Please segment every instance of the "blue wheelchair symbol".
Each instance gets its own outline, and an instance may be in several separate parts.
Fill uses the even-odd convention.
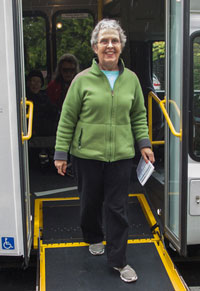
[[[2,249],[5,250],[11,250],[15,249],[14,241],[14,237],[2,237]]]

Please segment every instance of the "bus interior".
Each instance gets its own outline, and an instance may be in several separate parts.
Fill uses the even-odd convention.
[[[36,69],[42,71],[45,80],[43,89],[47,88],[48,83],[54,78],[58,60],[63,54],[68,53],[75,55],[79,62],[80,71],[90,66],[94,54],[90,45],[90,38],[92,30],[99,17],[100,8],[104,18],[114,18],[119,20],[127,35],[128,40],[122,56],[125,62],[126,66],[136,73],[140,80],[144,95],[146,107],[148,103],[148,93],[151,91],[156,92],[162,100],[164,97],[165,69],[164,65],[165,59],[165,42],[164,3],[160,1],[131,1],[126,1],[122,3],[119,1],[107,1],[110,3],[99,8],[100,4],[96,1],[81,1],[81,4],[77,1],[60,1],[57,3],[46,1],[23,1],[23,22],[24,44],[25,72],[27,76],[31,70]],[[49,167],[55,173],[52,165],[53,161],[53,151],[50,151],[50,167],[39,161],[39,155],[43,145],[54,147],[54,139],[38,138],[33,136],[29,142],[29,149],[32,149],[30,156],[30,173],[31,193],[37,193],[43,191],[52,190],[58,188],[65,188],[66,179],[60,177],[56,177],[49,179],[48,175]],[[161,140],[164,138],[164,120],[160,107],[153,103],[153,138]],[[164,154],[163,145],[160,145],[158,150],[155,146],[156,157],[161,173],[164,163]],[[75,184],[70,179],[69,184],[71,186]],[[144,4],[146,8],[144,13],[143,9]],[[35,162],[39,163],[34,167]],[[39,170],[41,165],[42,172]],[[55,179],[59,179],[57,183]]]

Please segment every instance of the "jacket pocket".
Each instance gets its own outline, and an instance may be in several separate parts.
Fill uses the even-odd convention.
[[[81,128],[80,134],[78,140],[78,148],[81,149],[81,144],[83,131],[83,128]]]

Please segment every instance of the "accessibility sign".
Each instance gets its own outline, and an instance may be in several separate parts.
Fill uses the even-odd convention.
[[[15,249],[14,237],[2,237],[1,239],[2,245],[2,249],[5,250],[11,250]]]

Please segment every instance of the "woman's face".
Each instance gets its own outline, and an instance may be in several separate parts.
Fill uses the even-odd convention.
[[[41,79],[39,78],[41,77],[33,76],[27,84],[31,92],[35,94],[38,94],[41,89],[42,83]]]
[[[74,77],[76,72],[76,68],[75,64],[74,64],[66,61],[62,63],[61,70],[61,74],[64,81],[64,82],[69,83],[71,82]]]
[[[118,31],[114,29],[103,29],[99,31],[98,39],[98,43],[93,47],[94,51],[97,55],[99,60],[99,65],[100,69],[107,70],[118,70],[118,62],[120,54],[121,54],[122,48]]]

